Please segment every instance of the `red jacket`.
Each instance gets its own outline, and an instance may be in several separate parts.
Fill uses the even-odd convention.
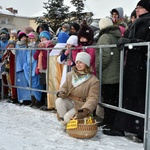
[[[50,56],[48,55],[48,50],[43,50],[41,49],[41,50],[36,50],[36,52],[34,53],[34,56],[33,56],[35,60],[38,60],[39,57],[38,57],[40,53],[40,51],[42,51],[43,54],[43,56],[42,56],[42,67],[43,67],[43,69],[47,69],[47,55]],[[48,40],[45,45],[45,47],[42,47],[42,48],[53,48],[54,47],[54,44],[52,43],[52,41]],[[52,49],[50,49],[50,51],[49,52],[51,52]],[[41,48],[41,47],[40,48]]]
[[[96,64],[95,66],[96,62],[95,49],[96,48],[89,48],[85,49],[85,53],[86,51],[91,57],[90,65],[92,66],[94,72],[93,73],[95,76],[96,74]],[[76,58],[77,53],[78,53],[83,51],[81,44],[80,46],[75,47],[78,49],[72,50],[72,59],[74,63]]]

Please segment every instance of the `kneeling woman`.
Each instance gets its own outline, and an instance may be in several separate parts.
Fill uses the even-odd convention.
[[[58,98],[56,100],[56,107],[59,118],[62,120],[63,125],[67,124],[71,118],[72,119],[75,115],[78,119],[81,119],[87,117],[88,115],[93,113],[97,106],[99,97],[99,93],[100,87],[98,78],[94,75],[92,73],[92,69],[90,65],[90,61],[91,57],[88,53],[84,52],[79,52],[76,57],[75,63],[77,64],[73,68],[72,72],[67,73],[66,81],[65,82],[57,94]]]

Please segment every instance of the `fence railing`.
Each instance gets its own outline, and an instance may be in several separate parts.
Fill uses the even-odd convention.
[[[147,46],[148,50],[147,51],[147,65],[146,82],[145,105],[145,114],[133,111],[123,108],[122,104],[123,98],[122,100],[123,94],[123,82],[124,64],[124,48],[120,53],[120,67],[119,86],[119,100],[118,107],[103,102],[101,97],[100,96],[99,102],[103,107],[105,107],[119,111],[125,113],[143,118],[144,118],[144,144],[144,150],[149,150],[150,148],[150,42],[145,42],[141,43],[137,43],[127,44],[124,46],[128,46],[132,51],[132,47],[137,46]],[[112,48],[117,46],[115,45],[94,45],[90,46],[83,47],[83,51],[84,51],[88,48],[95,48],[97,52],[98,50],[99,52],[99,59],[96,65],[99,65],[99,74],[98,78],[100,79],[100,84],[102,80],[102,62],[103,48],[108,48],[108,47]],[[57,91],[48,91],[48,88],[45,89],[47,90],[41,90],[33,88],[32,87],[31,76],[30,77],[30,82],[29,87],[24,87],[16,86],[16,83],[13,87],[12,85],[7,85],[2,82],[2,85],[5,86],[11,87],[24,89],[37,91],[44,92],[52,94],[56,94]],[[49,53],[47,53],[47,64],[48,66],[49,64]],[[41,48],[48,51],[49,52],[53,49],[51,48]],[[49,71],[53,71],[48,69],[49,67],[47,66],[47,77],[48,79]],[[30,52],[36,48],[29,48]],[[17,51],[18,50],[21,50],[25,48],[21,48],[19,49],[17,47]],[[3,91],[3,87],[2,90],[2,96],[4,99]],[[71,58],[71,52],[69,55],[69,58]],[[71,51],[75,50],[72,47]],[[30,58],[30,61],[32,61],[32,58]],[[101,88],[101,83],[100,85],[100,90]],[[101,95],[101,89],[100,91],[100,95]],[[37,50],[41,50],[39,49],[37,48]],[[16,50],[16,49],[12,49],[15,50]],[[26,47],[25,49],[27,49]],[[31,63],[29,64],[31,65]],[[31,68],[31,66],[29,67]],[[15,60],[16,62],[16,59]],[[30,74],[31,75],[31,72]]]

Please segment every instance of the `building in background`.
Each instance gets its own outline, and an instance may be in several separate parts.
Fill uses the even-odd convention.
[[[37,25],[34,20],[36,18],[34,17],[21,16],[17,13],[19,12],[11,7],[10,8],[6,8],[6,10],[4,10],[0,5],[0,29],[5,28],[7,28],[9,30],[14,29],[19,30],[23,30],[25,26],[30,26],[34,28],[32,29],[36,29]]]
[[[44,11],[46,13],[47,10],[44,8],[40,11],[36,13],[31,16],[23,16],[19,15],[18,10],[15,9],[11,7],[4,9],[0,6],[0,29],[5,28],[7,28],[9,30],[13,29],[20,30],[24,30],[25,25],[26,26],[31,26],[35,31],[38,25],[35,22],[35,18],[39,17],[42,18],[43,16]],[[69,11],[71,12],[72,11],[76,11],[74,6],[71,5],[70,1],[64,0],[65,4],[66,5],[70,7]],[[91,12],[86,6],[86,4],[85,7],[83,11],[83,13],[87,13],[88,16]]]

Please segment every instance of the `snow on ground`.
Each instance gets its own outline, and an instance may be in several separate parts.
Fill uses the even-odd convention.
[[[60,122],[57,121],[56,114],[48,111],[47,112],[36,109],[31,108],[27,106],[21,106],[4,102],[6,101],[0,101],[0,150],[55,150],[53,149],[60,150],[144,150],[142,143],[136,143],[129,140],[123,137],[113,137],[102,134],[101,127],[97,134],[94,138],[90,139],[76,139],[71,137],[61,129]]]

